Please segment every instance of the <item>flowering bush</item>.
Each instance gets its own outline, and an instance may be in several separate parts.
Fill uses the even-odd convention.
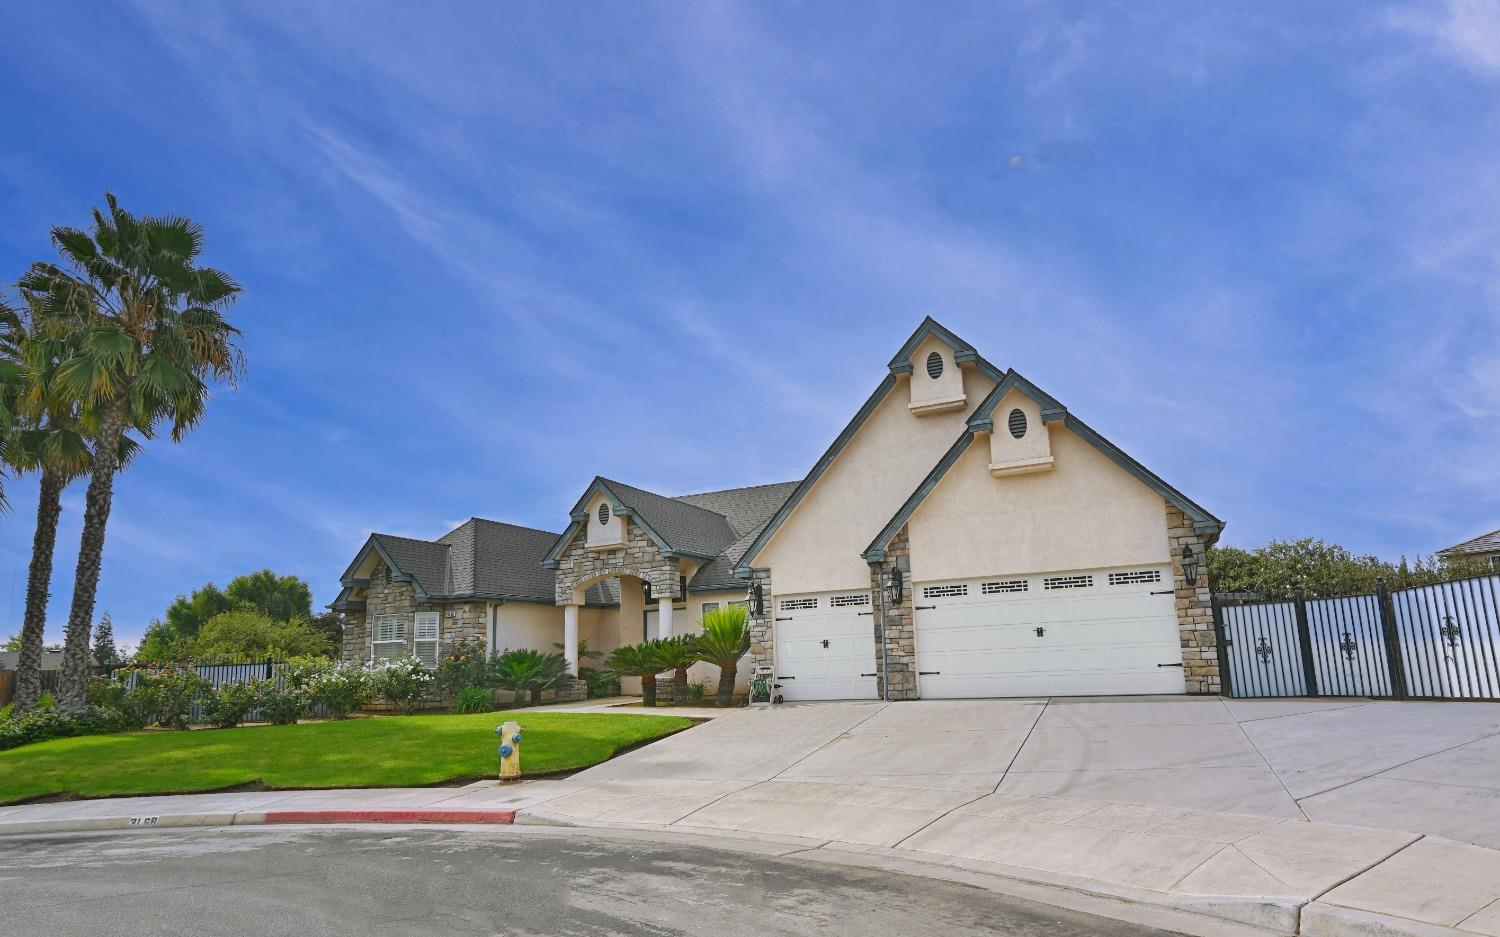
[[[248,683],[226,683],[205,692],[202,704],[203,718],[210,724],[222,728],[234,727],[244,720],[248,713],[256,708],[258,698],[259,682]]]
[[[327,660],[298,664],[287,677],[290,684],[304,688],[310,695],[313,703],[323,705],[334,718],[347,718],[349,714],[359,709],[369,701],[372,693],[372,675],[358,666]]]
[[[137,670],[135,687],[125,694],[122,707],[128,714],[144,723],[154,722],[165,727],[181,729],[187,728],[191,708],[196,700],[208,692],[210,684],[190,668],[168,663],[160,668]]]
[[[457,697],[464,689],[490,686],[489,663],[485,645],[481,640],[470,638],[461,638],[448,645],[445,653],[438,665],[436,676],[438,689],[445,697]]]
[[[435,674],[419,660],[414,658],[402,658],[387,663],[374,665],[372,669],[372,688],[377,695],[393,705],[404,714],[411,714],[417,711],[435,681]]]
[[[276,725],[293,724],[309,710],[312,704],[312,694],[304,687],[291,684],[279,687],[273,681],[263,681],[256,684],[255,706],[262,718]]]

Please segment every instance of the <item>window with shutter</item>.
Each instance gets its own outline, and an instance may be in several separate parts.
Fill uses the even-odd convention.
[[[439,653],[439,612],[418,612],[414,619],[414,656],[428,666],[433,668],[437,665]]]
[[[371,631],[372,637],[372,660],[376,662],[393,660],[404,656],[406,647],[405,621],[403,617],[398,615],[380,615],[375,618]]]

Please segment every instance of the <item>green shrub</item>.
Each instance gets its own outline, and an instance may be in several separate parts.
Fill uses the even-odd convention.
[[[374,667],[371,687],[377,695],[393,705],[403,714],[411,714],[419,710],[435,679],[433,672],[420,661],[414,658],[403,658]]]
[[[506,650],[491,660],[491,672],[494,684],[500,688],[514,691],[517,705],[525,705],[527,701],[534,705],[540,702],[540,695],[543,690],[552,686],[566,674],[566,663],[562,655],[523,648]]]
[[[193,704],[210,689],[210,684],[190,668],[169,664],[157,669],[144,669],[136,671],[136,686],[125,695],[122,708],[133,717],[140,719],[144,724],[155,723],[169,728],[186,729]]]
[[[618,696],[621,691],[619,678],[610,671],[580,666],[579,676],[585,683],[587,687],[587,697],[596,698]]]
[[[15,704],[8,703],[1,707],[0,708],[0,723],[7,722],[9,721]]]
[[[489,662],[484,643],[478,639],[462,638],[449,644],[437,667],[436,682],[439,692],[445,697],[456,697],[463,689],[490,686]]]
[[[0,723],[0,751],[28,744],[52,739],[86,735],[107,734],[141,727],[127,716],[117,710],[98,707],[90,707],[79,713],[68,715],[49,709],[31,711],[21,718]]]
[[[372,694],[372,678],[368,672],[357,666],[331,661],[320,661],[295,667],[287,679],[294,685],[303,687],[310,693],[313,704],[322,704],[333,718],[346,718],[369,702]]]
[[[690,682],[687,687],[687,698],[689,702],[696,704],[701,704],[705,698],[707,687],[703,682]]]
[[[464,714],[488,712],[494,710],[493,693],[489,688],[473,686],[461,689],[455,694],[450,708],[452,712]]]
[[[290,685],[278,687],[273,681],[263,681],[258,684],[255,699],[255,707],[262,719],[277,725],[292,724],[307,713],[312,704],[311,693],[304,687]]]
[[[256,708],[259,689],[258,682],[223,684],[206,692],[202,702],[202,714],[206,722],[219,728],[231,728],[242,722],[250,711]]]

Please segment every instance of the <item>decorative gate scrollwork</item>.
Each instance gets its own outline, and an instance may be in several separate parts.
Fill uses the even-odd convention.
[[[1273,655],[1273,648],[1265,636],[1259,636],[1255,651],[1262,664],[1269,664]]]
[[[1351,632],[1345,630],[1342,635],[1342,639],[1339,646],[1344,656],[1347,661],[1354,661],[1358,647],[1358,643],[1354,638]]]

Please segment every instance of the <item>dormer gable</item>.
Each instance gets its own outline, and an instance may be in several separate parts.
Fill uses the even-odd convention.
[[[981,361],[975,349],[932,318],[927,317],[889,364],[890,373],[905,384],[909,411],[918,416],[966,408],[970,405],[965,386],[965,371],[975,368]]]

